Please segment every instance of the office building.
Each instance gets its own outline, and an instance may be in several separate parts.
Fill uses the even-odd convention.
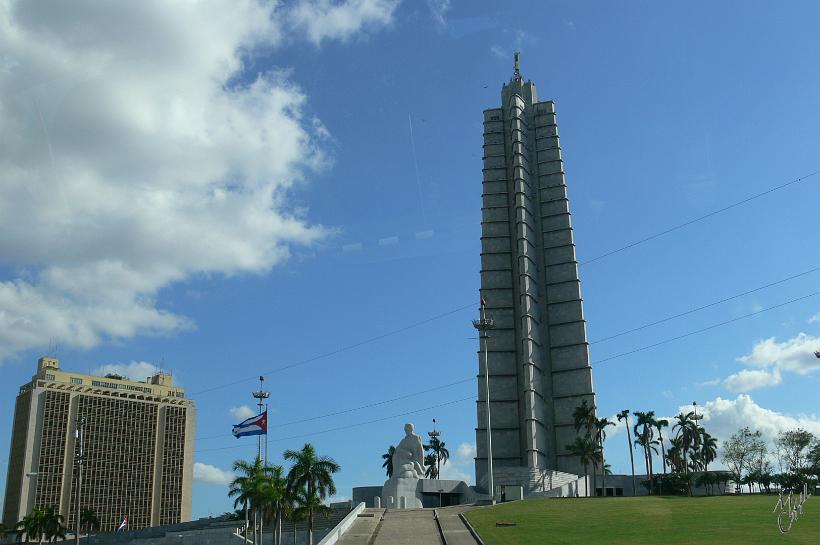
[[[31,381],[20,388],[15,406],[3,518],[4,525],[12,527],[34,508],[55,506],[64,517],[64,523],[73,530],[76,516],[77,420],[83,419],[83,463],[80,508],[94,510],[101,524],[101,531],[113,531],[127,515],[130,529],[190,521],[195,415],[194,403],[185,397],[183,389],[173,385],[172,375],[157,373],[140,381],[110,374],[103,377],[70,372],[60,368],[58,358],[39,358],[37,370]]]

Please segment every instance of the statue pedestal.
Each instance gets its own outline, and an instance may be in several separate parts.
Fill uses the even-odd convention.
[[[396,477],[394,476],[385,482],[382,491],[382,506],[385,508],[395,509],[416,508],[422,508],[422,493],[421,480],[413,477]]]

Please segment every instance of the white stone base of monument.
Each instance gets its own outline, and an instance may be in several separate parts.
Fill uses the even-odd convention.
[[[422,508],[422,496],[421,483],[420,479],[403,477],[399,478],[393,477],[385,482],[382,493],[382,503],[385,508],[395,509]]]

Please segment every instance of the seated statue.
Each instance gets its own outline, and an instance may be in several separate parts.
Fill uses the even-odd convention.
[[[415,427],[410,422],[404,425],[405,436],[396,448],[392,458],[393,470],[393,475],[398,478],[424,478],[425,473],[424,466],[424,453],[421,438],[413,433]]]
[[[397,446],[392,457],[393,471],[392,476],[387,480],[382,488],[381,505],[387,508],[422,508],[422,491],[421,482],[425,473],[423,448],[421,439],[413,433],[414,429],[413,425],[409,423],[404,426],[405,436]]]

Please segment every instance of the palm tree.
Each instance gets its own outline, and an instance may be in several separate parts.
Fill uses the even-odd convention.
[[[27,515],[23,519],[17,523],[16,528],[18,540],[22,540],[22,537],[25,535],[26,542],[30,542],[32,538],[36,539],[38,543],[42,543],[42,540],[45,529],[44,525],[45,521],[44,516],[44,511],[39,508],[35,508]]]
[[[235,497],[234,508],[242,506],[253,514],[253,520],[252,541],[256,543],[257,524],[260,518],[266,484],[266,469],[261,459],[257,457],[253,463],[240,460],[235,461],[233,465],[233,472],[239,474],[230,484],[228,497]]]
[[[286,450],[284,454],[285,459],[294,462],[288,474],[288,489],[292,491],[299,490],[306,492],[301,498],[300,509],[306,510],[308,522],[309,540],[308,545],[313,545],[313,525],[314,513],[322,513],[321,509],[316,506],[329,495],[335,495],[336,489],[332,475],[342,469],[332,458],[317,455],[314,447],[307,442],[300,451]]]
[[[691,411],[685,414],[681,413],[676,416],[676,423],[673,428],[673,432],[676,433],[676,438],[680,438],[681,442],[681,447],[684,471],[688,471],[689,468],[687,460],[688,452],[699,440],[699,434],[697,422],[694,418],[694,412]]]
[[[431,452],[425,456],[424,460],[425,466],[425,477],[432,479],[436,479],[439,478],[436,455]]]
[[[264,512],[265,518],[269,520],[273,519],[273,525],[274,545],[281,544],[281,523],[287,499],[287,482],[285,478],[282,466],[278,465],[275,465],[265,468],[265,473],[262,479],[263,483],[262,494],[260,500],[260,507]]]
[[[700,442],[701,456],[704,466],[704,471],[708,471],[708,464],[714,461],[717,455],[717,440],[707,432],[703,431]]]
[[[589,464],[596,465],[601,460],[599,448],[595,441],[588,437],[584,437],[578,436],[572,444],[565,446],[570,453],[579,458],[584,467],[586,494],[589,498],[589,473],[588,468]],[[595,472],[592,477],[595,478]]]
[[[100,525],[99,520],[96,513],[94,509],[89,508],[81,509],[80,518],[80,526],[84,529],[87,534],[89,534],[99,529]]]
[[[64,517],[58,513],[55,507],[51,506],[43,510],[43,534],[46,540],[53,542],[58,540],[56,539],[65,539],[67,529],[63,524]]]
[[[606,427],[611,426],[615,426],[615,423],[608,420],[608,418],[596,419],[597,438],[601,456],[602,478],[602,484],[603,496],[606,497],[606,468],[607,464],[605,462],[603,445],[606,438]]]
[[[654,439],[654,411],[649,411],[645,412],[635,411],[634,414],[637,420],[633,427],[633,431],[636,437],[635,444],[641,446],[644,450],[646,470],[650,483],[652,482],[653,472],[653,464],[652,453],[653,449],[657,454],[657,450],[652,447],[658,443]]]
[[[581,404],[574,409],[573,414],[573,418],[576,432],[579,432],[583,427],[585,430],[585,435],[588,437],[592,435],[596,429],[597,425],[596,409],[594,405],[589,405],[588,400],[584,399]]]
[[[313,545],[313,521],[315,515],[327,517],[332,516],[332,509],[323,503],[317,491],[314,491],[312,495],[308,494],[307,489],[299,489],[294,497],[297,506],[292,515],[298,520],[308,520],[309,526],[309,536],[308,545]],[[294,544],[296,539],[296,534],[294,530]]]
[[[386,471],[386,475],[389,479],[392,477],[394,468],[393,467],[392,459],[395,452],[395,446],[391,445],[388,449],[386,453],[381,456],[385,460],[382,466]]]
[[[430,443],[424,446],[425,451],[431,451],[434,455],[434,462],[436,465],[436,478],[439,478],[441,471],[441,464],[446,464],[449,459],[449,452],[445,446],[445,442],[441,441],[438,437],[435,436],[430,438]],[[425,457],[425,463],[428,463]]]
[[[617,416],[619,422],[624,420],[628,438],[628,443],[630,454],[630,458],[632,474],[633,496],[637,495],[636,494],[635,472],[634,463],[634,458],[633,447],[628,420],[629,410],[624,408]]]
[[[659,437],[659,441],[661,448],[662,461],[663,465],[663,473],[666,474],[667,473],[666,460],[666,451],[664,441],[663,432],[663,428],[667,428],[669,425],[669,421],[666,419],[659,419],[654,421],[654,425],[658,432]]]

